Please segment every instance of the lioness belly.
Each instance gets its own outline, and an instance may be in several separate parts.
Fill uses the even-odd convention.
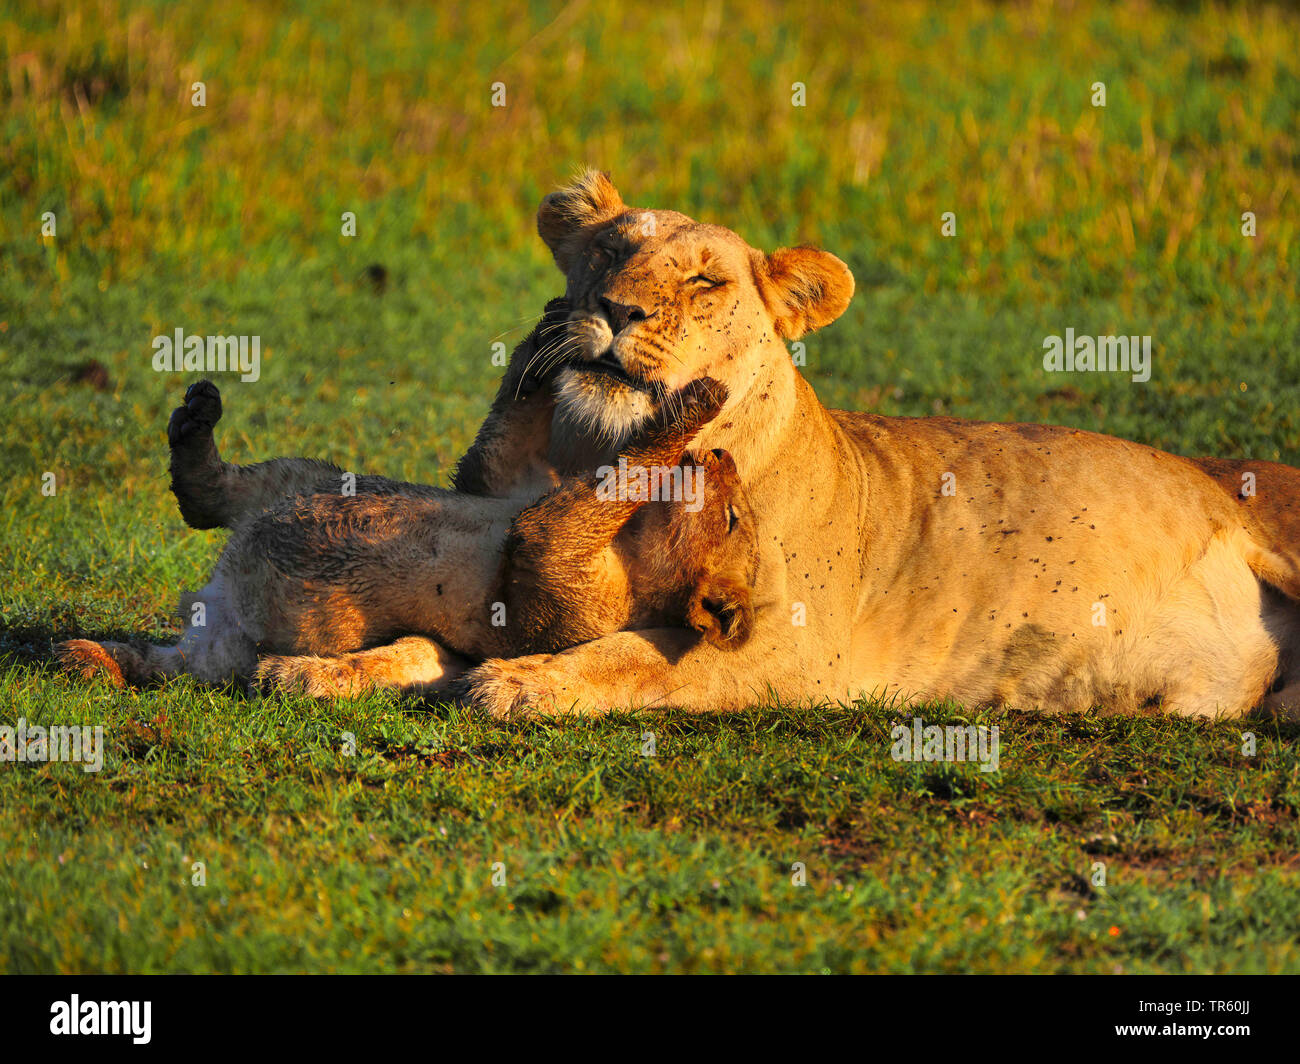
[[[962,624],[927,626],[918,614],[910,625],[900,625],[886,647],[866,637],[863,658],[875,656],[880,674],[869,685],[913,701],[949,698],[968,705],[1003,705],[1048,711],[1083,710],[1098,706],[1127,712],[1147,705],[1190,715],[1240,714],[1259,702],[1275,679],[1285,646],[1291,606],[1259,583],[1228,537],[1221,537],[1180,576],[1166,583],[1149,578],[1134,585],[1131,592],[1096,601],[1084,614],[1044,604],[1038,596],[1016,588],[973,605]]]
[[[913,702],[948,698],[967,705],[1002,705],[1047,711],[1085,710],[1097,706],[1128,712],[1147,705],[1189,715],[1241,714],[1259,702],[1278,675],[1291,636],[1294,606],[1260,583],[1244,562],[1232,535],[1215,537],[1202,556],[1180,573],[1147,573],[1096,600],[1043,602],[1041,590],[1010,578],[1002,589],[975,585],[965,607],[942,606],[931,612],[922,600],[913,611],[884,610],[873,628],[860,634],[853,659],[867,666],[863,689]]]
[[[1262,582],[1247,562],[1258,551],[1223,491],[1184,460],[1112,438],[1063,430],[950,422],[902,426],[873,418],[871,443],[878,451],[876,484],[887,484],[899,501],[863,548],[868,556],[851,653],[859,689],[915,701],[948,697],[968,705],[999,704],[1051,711],[1152,706],[1190,715],[1239,714],[1259,703],[1274,682],[1291,670],[1297,605]]]

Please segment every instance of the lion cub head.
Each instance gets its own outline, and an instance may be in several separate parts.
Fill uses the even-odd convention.
[[[569,359],[557,382],[558,409],[582,428],[617,443],[654,412],[660,399],[698,377],[707,375],[728,386],[733,402],[742,401],[751,388],[760,387],[765,360],[788,356],[779,341],[796,339],[835,320],[847,308],[855,286],[847,266],[832,254],[809,247],[787,248],[765,255],[724,227],[701,224],[678,212],[628,208],[606,175],[590,171],[568,186],[546,197],[539,208],[538,230],[567,280]]]
[[[630,552],[640,573],[642,586],[673,589],[669,613],[681,617],[711,643],[727,650],[740,646],[750,637],[754,619],[754,591],[760,564],[756,522],[734,460],[726,450],[712,450],[697,456],[687,451],[679,466],[684,490],[663,503],[645,505],[631,533]]]

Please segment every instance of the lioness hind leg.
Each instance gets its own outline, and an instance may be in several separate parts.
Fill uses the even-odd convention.
[[[262,690],[302,694],[319,698],[353,697],[372,690],[391,689],[410,694],[433,694],[441,691],[468,669],[469,663],[431,639],[410,635],[387,645],[334,657],[270,655],[262,658],[257,667],[255,681]]]

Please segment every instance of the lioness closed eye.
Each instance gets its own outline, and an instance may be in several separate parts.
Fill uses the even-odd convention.
[[[687,625],[721,647],[739,646],[751,633],[758,552],[754,521],[734,463],[726,451],[687,454],[689,439],[723,407],[727,389],[706,378],[693,383],[629,444],[606,475],[571,477],[522,512],[518,500],[479,498],[451,493],[300,497],[237,528],[205,589],[182,598],[182,615],[189,618],[195,604],[203,604],[203,625],[191,625],[178,646],[162,647],[74,641],[61,647],[64,659],[83,666],[111,660],[126,682],[186,673],[213,683],[259,675],[273,682],[285,665],[274,657],[257,664],[259,655],[338,655],[389,642],[396,636],[418,632],[472,658],[556,651],[629,625]]]

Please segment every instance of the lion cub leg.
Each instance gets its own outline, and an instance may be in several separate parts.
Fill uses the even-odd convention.
[[[256,663],[256,645],[246,634],[227,604],[223,583],[219,574],[202,592],[182,595],[179,613],[188,627],[179,643],[168,646],[75,640],[62,643],[56,649],[56,655],[65,669],[87,680],[100,676],[117,686],[138,685],[188,674],[206,683],[219,684],[249,677]]]
[[[507,564],[517,572],[526,569],[558,573],[563,580],[570,580],[616,537],[626,524],[649,501],[638,497],[602,494],[585,476],[569,477],[560,487],[523,510],[514,520],[507,542]],[[727,395],[726,387],[708,377],[688,383],[671,407],[667,407],[618,456],[629,469],[667,467],[677,465],[694,435],[721,410]]]
[[[194,529],[231,528],[286,499],[298,495],[340,490],[343,471],[332,463],[317,459],[283,457],[244,467],[221,459],[213,432],[223,413],[221,394],[213,383],[203,379],[188,388],[182,405],[173,411],[168,426],[171,486],[184,520]]]
[[[553,651],[602,636],[626,623],[633,605],[633,589],[624,565],[609,548],[631,520],[649,501],[636,494],[602,491],[589,477],[567,477],[560,487],[523,510],[515,519],[506,540],[503,574],[515,652]],[[688,383],[620,453],[620,465],[647,472],[677,466],[693,436],[722,409],[728,395],[725,386],[707,377]],[[667,542],[656,544],[660,552],[667,551]]]
[[[359,695],[372,690],[391,689],[410,694],[431,694],[441,691],[468,669],[469,663],[431,639],[419,636],[407,636],[386,645],[333,657],[272,655],[261,658],[256,670],[256,683],[262,690],[299,693],[324,698]]]
[[[547,458],[550,447],[552,420],[555,408],[554,376],[565,355],[569,304],[563,299],[552,299],[546,306],[544,316],[514,351],[489,412],[469,450],[459,461],[452,477],[453,488],[459,493],[503,497],[526,492],[534,494],[557,483],[556,473]]]

